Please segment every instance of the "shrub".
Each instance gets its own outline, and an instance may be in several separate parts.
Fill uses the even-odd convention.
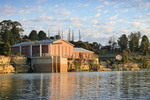
[[[113,64],[113,69],[117,69],[117,65],[115,64]]]
[[[108,64],[112,63],[108,60],[107,63]]]
[[[147,57],[142,57],[144,58],[141,58],[142,63],[142,67],[145,68],[149,69],[147,68],[149,68],[148,59]]]
[[[73,62],[75,66],[75,70],[77,71],[81,71],[80,64],[78,60],[74,60],[74,62]]]
[[[11,54],[11,47],[9,43],[5,43],[1,42],[0,45],[0,55],[10,56]]]

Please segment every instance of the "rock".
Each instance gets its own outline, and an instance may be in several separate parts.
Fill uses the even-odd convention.
[[[27,65],[15,65],[16,69],[17,72],[20,73],[27,73],[29,68],[29,66]]]
[[[18,56],[14,57],[11,57],[10,63],[11,61],[11,63],[20,64],[26,64],[27,62],[27,58],[22,56]]]
[[[1,56],[0,54],[0,64],[9,64],[10,62],[10,57]]]
[[[27,64],[27,58],[23,56],[14,56],[16,57],[11,57],[11,61],[10,61],[16,69],[17,72],[20,73],[24,73],[28,72],[29,66]]]
[[[0,72],[3,73],[15,73],[15,68],[11,65],[0,65]]]

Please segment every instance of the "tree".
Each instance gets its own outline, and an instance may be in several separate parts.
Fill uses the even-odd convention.
[[[2,39],[2,34],[4,33],[5,29],[11,30],[14,26],[18,29],[20,35],[21,33],[22,35],[23,30],[24,31],[21,24],[19,22],[15,21],[7,20],[3,20],[5,21],[0,22],[0,42]]]
[[[128,49],[124,49],[122,52],[122,63],[124,64],[128,62],[128,55],[132,54],[130,53],[132,52]]]
[[[29,39],[32,41],[38,40],[38,36],[37,31],[34,30],[33,29],[29,35]]]
[[[146,57],[142,57],[144,58],[141,58],[142,63],[142,67],[145,68],[147,68],[148,70],[149,66],[148,60],[150,60]]]
[[[135,32],[136,36],[135,41],[136,39],[135,44],[135,51],[139,51],[139,42],[141,37],[141,33],[138,31],[136,34]]]
[[[0,42],[0,47],[4,47],[2,48],[0,48],[0,55],[10,56],[11,52],[11,48],[9,43],[6,43]]]
[[[7,29],[5,29],[3,34],[2,35],[2,41],[6,43],[7,42],[9,42],[10,38],[10,31]]]
[[[108,42],[109,46],[110,46],[110,50],[117,48],[115,47],[116,45],[116,37],[115,36],[111,36]]]
[[[94,49],[96,49],[100,50],[101,44],[96,42],[95,42],[94,41],[92,45]]]
[[[11,31],[10,32],[10,40],[9,41],[10,45],[14,45],[15,43],[14,37]]]
[[[145,34],[142,38],[142,39],[140,47],[140,53],[144,54],[142,55],[147,55],[148,53],[149,44],[149,40],[147,36]]]
[[[46,40],[47,39],[46,34],[45,32],[41,30],[41,32],[40,30],[38,34],[39,40]]]
[[[132,33],[129,35],[129,48],[132,52],[140,50],[139,49],[139,40],[141,36],[141,33],[140,32],[134,33],[130,32]]]
[[[13,28],[11,30],[12,34],[14,38],[15,43],[19,43],[21,40],[19,30],[20,29],[15,26],[13,26]]]
[[[55,38],[56,39],[61,39],[60,35],[56,35]]]
[[[118,40],[118,44],[120,47],[122,51],[123,51],[123,50],[128,48],[128,39],[126,35],[124,33]]]
[[[30,38],[26,35],[22,37],[24,38],[22,39],[26,39]]]
[[[51,36],[50,39],[56,39],[56,37]]]

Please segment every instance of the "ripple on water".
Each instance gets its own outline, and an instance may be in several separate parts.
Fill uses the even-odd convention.
[[[97,99],[109,99],[113,100],[120,99],[124,100],[129,99],[149,99],[150,97],[149,92],[150,94],[150,72],[148,71],[137,71],[133,72],[129,71],[124,72],[115,71],[111,72],[92,72],[64,73],[36,74],[20,74],[4,75],[0,75],[0,99],[10,100],[11,99],[42,99],[40,100],[47,99],[45,100],[52,99],[65,99],[63,100],[69,99],[67,100],[74,99],[92,99],[90,100]]]

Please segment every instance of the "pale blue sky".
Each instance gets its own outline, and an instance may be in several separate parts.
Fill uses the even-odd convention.
[[[115,36],[119,37],[123,34],[129,34],[135,31],[139,31],[143,34],[142,35],[146,34],[150,39],[150,33],[149,35],[150,29],[150,0],[0,0],[0,21],[7,20],[19,21],[22,25],[25,31],[23,34],[27,34],[27,35],[34,29],[38,31],[43,30],[47,33],[49,28],[51,36],[52,35],[58,34],[57,30],[63,30],[64,35],[64,39],[67,39],[68,29],[74,30],[76,41],[78,38],[78,33],[79,29],[81,30],[82,40],[91,42],[96,41],[105,44],[108,42],[110,36]]]

